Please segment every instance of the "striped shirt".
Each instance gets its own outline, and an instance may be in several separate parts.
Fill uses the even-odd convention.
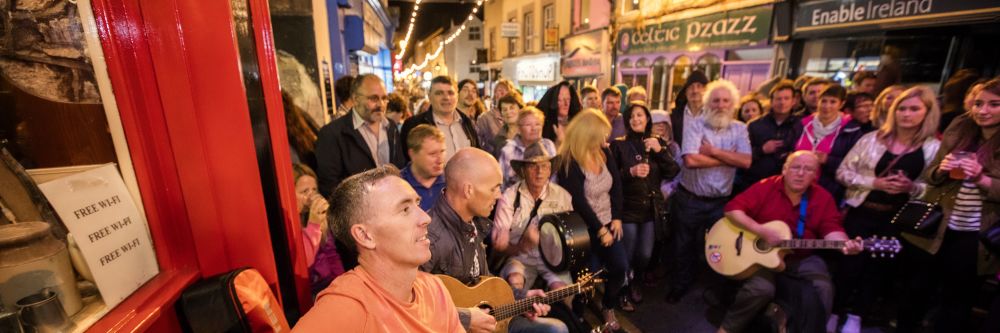
[[[957,231],[979,231],[980,229],[982,214],[983,196],[979,188],[972,182],[968,181],[964,181],[956,197],[955,205],[948,222],[949,229]]]

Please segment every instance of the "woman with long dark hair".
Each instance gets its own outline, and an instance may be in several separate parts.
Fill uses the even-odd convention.
[[[563,81],[549,88],[539,101],[537,106],[545,115],[545,122],[543,128],[543,137],[552,141],[559,145],[561,141],[562,134],[570,121],[582,108],[579,98],[576,91],[568,81]]]
[[[627,311],[634,310],[634,303],[641,303],[642,297],[639,286],[636,282],[644,276],[645,270],[651,258],[655,238],[654,223],[663,212],[665,205],[663,196],[659,189],[662,181],[674,178],[680,170],[664,139],[653,135],[651,113],[643,103],[633,103],[627,108],[623,116],[627,123],[627,134],[612,141],[611,149],[622,175],[624,201],[622,219],[623,233],[623,242],[628,260],[632,269],[628,285],[629,292],[622,300],[622,309]]]
[[[912,332],[916,330],[935,291],[940,287],[940,318],[936,324],[936,332],[968,332],[972,306],[976,299],[985,276],[995,274],[1000,263],[995,255],[990,255],[978,240],[980,233],[991,228],[1000,217],[1000,135],[996,135],[1000,127],[1000,77],[987,82],[974,98],[973,107],[964,115],[957,117],[943,134],[941,147],[925,176],[930,186],[923,199],[931,201],[938,200],[944,214],[933,237],[926,238],[904,232],[902,237],[919,249],[904,252],[904,263],[909,269],[906,275],[909,279],[899,313],[897,332]],[[903,101],[898,98],[894,105]]]

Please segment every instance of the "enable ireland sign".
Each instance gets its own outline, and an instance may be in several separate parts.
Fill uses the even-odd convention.
[[[754,46],[766,43],[769,35],[772,10],[771,6],[760,6],[750,8],[734,10],[682,20],[667,21],[635,28],[624,28],[618,35],[619,50],[623,54],[630,54],[674,51],[695,48],[716,48]]]
[[[823,0],[798,3],[795,21],[796,31],[804,31],[821,28],[831,28],[847,26],[887,23],[892,21],[930,19],[973,14],[998,10],[996,1],[974,0]]]

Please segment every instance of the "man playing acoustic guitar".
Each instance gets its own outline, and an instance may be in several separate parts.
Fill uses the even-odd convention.
[[[445,192],[428,212],[433,220],[428,229],[428,237],[431,241],[432,258],[421,266],[421,270],[434,274],[448,275],[468,285],[475,283],[481,277],[489,275],[485,247],[483,241],[491,228],[488,218],[501,193],[502,176],[498,162],[490,154],[475,148],[462,148],[450,159],[445,168]],[[514,318],[509,325],[510,332],[567,332],[567,327],[560,320],[538,317],[546,315],[550,308],[547,304],[535,303],[533,311]],[[470,332],[493,332],[496,328],[496,319],[479,308],[460,308],[458,313],[463,326]],[[542,290],[521,291],[515,293],[517,299],[533,296],[545,296]]]
[[[863,250],[859,239],[850,242],[842,226],[841,217],[831,195],[815,183],[820,165],[817,155],[810,151],[799,151],[790,155],[785,162],[781,175],[770,177],[755,184],[729,202],[724,208],[726,217],[738,225],[758,235],[773,247],[783,240],[774,230],[762,227],[762,223],[779,220],[789,225],[795,238],[814,239],[821,237],[826,240],[847,241],[841,250],[845,254],[854,255]],[[800,251],[787,257],[785,262],[786,268],[783,273],[777,273],[764,269],[756,271],[743,285],[735,297],[733,304],[729,307],[718,332],[742,332],[751,321],[773,300],[775,293],[775,274],[785,274],[810,281],[824,306],[823,322],[829,317],[833,300],[833,287],[829,273],[823,259],[806,251]],[[800,211],[805,211],[803,220]]]
[[[345,244],[357,249],[359,266],[339,277],[318,295],[315,305],[298,323],[293,332],[464,332],[458,319],[456,307],[440,279],[417,269],[432,257],[427,232],[431,219],[419,206],[420,198],[408,183],[400,177],[397,169],[390,165],[373,169],[347,178],[333,192],[330,198],[329,221],[336,237]]]

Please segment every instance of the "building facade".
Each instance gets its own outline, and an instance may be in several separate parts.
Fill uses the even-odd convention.
[[[562,60],[560,70],[564,78],[572,83],[579,89],[586,85],[596,86],[599,90],[608,87],[612,81],[611,70],[613,45],[610,41],[609,27],[611,16],[611,2],[606,0],[572,0],[571,33],[563,38],[561,44]]]
[[[497,0],[485,3],[485,18],[484,29],[486,33],[485,45],[489,62],[486,67],[490,72],[489,78],[491,82],[501,78],[509,79],[522,90],[524,101],[534,101],[539,99],[549,87],[562,80],[560,38],[569,34],[571,28],[570,15],[562,15],[558,13],[570,13],[572,9],[570,0]]]

